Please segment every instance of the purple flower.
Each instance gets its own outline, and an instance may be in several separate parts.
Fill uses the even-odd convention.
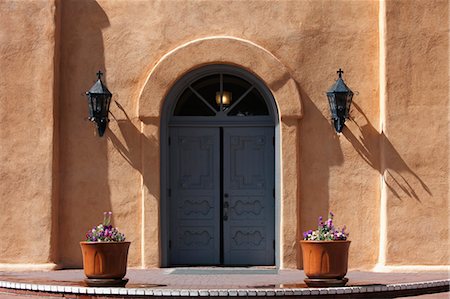
[[[318,224],[319,228],[323,227],[323,225],[324,225],[322,216],[320,216],[318,220],[319,220],[319,226]]]
[[[103,223],[95,227],[91,230],[86,233],[87,242],[88,241],[94,242],[97,241],[120,242],[125,241],[125,237],[123,234],[119,233],[118,229],[113,227],[110,222],[111,222],[111,218],[112,212],[104,212],[104,216]]]
[[[335,228],[333,221],[334,214],[330,210],[329,214],[330,216],[327,220],[325,224],[324,224],[322,215],[318,218],[319,222],[318,229],[314,231],[310,230],[303,233],[304,240],[319,240],[323,241],[330,240],[347,240],[349,234],[345,232],[346,227],[344,226],[342,230]]]
[[[332,220],[331,218],[327,220],[327,227],[330,229],[332,229],[333,225]]]

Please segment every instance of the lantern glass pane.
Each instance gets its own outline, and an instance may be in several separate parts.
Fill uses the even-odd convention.
[[[336,96],[337,107],[338,111],[344,111],[346,107],[346,95],[342,93],[338,93]]]
[[[94,116],[94,102],[93,102],[94,100],[92,96],[90,95],[88,96],[88,100],[89,118],[95,117]]]
[[[106,105],[106,117],[109,111],[111,99],[111,96],[110,95],[106,95],[105,97]]]
[[[350,109],[352,101],[353,93],[350,92],[347,96],[346,107],[346,113],[345,117],[348,118],[349,116]]]
[[[102,95],[101,98],[101,103],[102,109],[101,111],[102,117],[107,117],[108,112],[107,107],[107,97],[106,95]]]
[[[340,118],[345,117],[346,105],[346,94],[344,93],[335,93],[336,105],[336,114],[337,118]]]
[[[336,118],[337,116],[336,107],[336,103],[335,94],[328,94],[327,96],[328,98],[330,109],[332,116],[332,118]]]
[[[93,97],[93,104],[94,110],[94,114],[97,116],[101,108],[99,105],[99,102],[97,96],[93,96],[92,99]]]

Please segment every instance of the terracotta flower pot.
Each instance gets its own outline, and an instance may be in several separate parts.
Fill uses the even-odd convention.
[[[127,269],[127,264],[128,250],[131,242],[80,242],[83,258],[84,274],[90,279],[121,279],[125,276]]]
[[[351,241],[311,241],[301,240],[300,243],[302,251],[304,272],[307,277],[311,279],[342,279],[346,275],[348,267],[348,252]]]

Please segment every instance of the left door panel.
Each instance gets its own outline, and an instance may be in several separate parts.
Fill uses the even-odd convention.
[[[220,226],[218,222],[220,218],[220,190],[220,128],[176,127],[171,127],[170,132],[170,167],[170,185],[169,189],[170,223],[169,251],[170,265],[215,265],[220,264]]]

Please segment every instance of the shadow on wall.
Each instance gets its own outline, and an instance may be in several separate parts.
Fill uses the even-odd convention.
[[[159,216],[155,218],[153,213],[158,213],[160,204],[159,200],[160,184],[160,166],[158,162],[160,158],[160,146],[158,133],[160,124],[159,118],[147,118],[143,120],[139,118],[131,118],[117,99],[111,105],[118,106],[113,115],[111,112],[111,120],[116,122],[117,126],[114,131],[110,130],[106,136],[115,149],[128,164],[139,173],[142,180],[139,185],[141,194],[144,195],[145,202],[137,204],[141,212],[145,212],[151,215],[149,218],[144,217],[145,223],[141,222],[137,224],[140,227],[145,224],[145,234],[140,241],[145,244],[146,240],[157,240],[160,231],[159,226]],[[154,257],[159,255],[159,247],[146,246],[144,254]],[[153,134],[147,131],[141,132],[140,127],[141,123],[145,123],[146,127],[154,129]],[[158,262],[150,259],[145,266],[150,267],[158,266]],[[141,263],[144,261],[137,259]],[[142,162],[145,158],[145,163]]]
[[[117,105],[117,106],[123,115],[114,115],[110,112],[113,119],[117,122],[121,135],[123,136],[124,142],[121,141],[119,137],[115,135],[110,131],[107,136],[111,141],[113,145],[122,157],[135,169],[141,174],[144,180],[143,183],[147,188],[151,194],[156,194],[160,190],[155,190],[155,185],[153,179],[153,175],[143,175],[142,154],[142,149],[152,149],[159,148],[159,141],[154,138],[147,138],[133,122],[121,104],[116,100],[113,104]],[[155,161],[160,158],[156,156],[160,153],[154,152],[155,158],[151,161]],[[155,120],[155,126],[159,127],[159,120]],[[156,172],[155,170],[155,175],[159,175],[159,166]],[[136,141],[141,143],[137,146]],[[139,119],[137,123],[141,123]]]
[[[339,138],[330,122],[318,108],[305,91],[299,85],[304,112],[304,118],[298,123],[291,125],[297,125],[300,130],[299,138],[301,179],[299,210],[299,238],[302,238],[302,232],[308,229],[317,227],[317,217],[321,215],[326,217],[330,207],[330,172],[332,167],[344,164],[344,159]],[[385,134],[377,131],[357,103],[353,102],[353,110],[351,114],[359,114],[363,117],[357,117],[347,122],[353,121],[356,126],[351,129],[345,127],[342,134],[350,143],[363,160],[380,174],[386,174],[386,185],[399,201],[406,197],[420,202],[417,188],[421,188],[431,195],[431,191],[425,183],[406,163]],[[297,257],[298,267],[302,268],[302,256]],[[383,154],[384,161],[380,161]]]
[[[323,114],[312,101],[306,92],[297,84],[299,89],[304,109],[304,117],[301,121],[299,141],[299,155],[301,174],[302,176],[300,190],[302,199],[297,210],[302,213],[299,215],[300,225],[299,237],[302,237],[302,232],[308,229],[317,227],[318,216],[326,217],[329,211],[330,193],[329,189],[330,173],[330,167],[343,164],[343,154],[340,147],[339,138],[336,134],[329,120],[325,118]],[[302,258],[297,256],[298,267],[302,268]]]
[[[87,103],[84,93],[92,86],[96,79],[95,73],[100,69],[105,72],[104,42],[102,30],[110,26],[107,15],[95,0],[86,0],[82,1],[61,1],[62,22],[61,37],[61,50],[60,121],[60,163],[61,167],[60,180],[59,233],[59,262],[63,268],[82,267],[81,251],[78,242],[84,240],[87,231],[102,221],[103,212],[112,210],[110,199],[111,194],[108,177],[107,138],[98,138],[95,126],[87,120]],[[102,81],[107,84],[105,75]]]
[[[355,119],[351,120],[356,124],[360,132],[360,137],[355,136],[350,130],[346,129],[342,133],[346,137],[366,163],[381,174],[386,173],[386,185],[395,197],[400,200],[405,197],[399,193],[400,189],[407,197],[414,199],[421,203],[414,186],[421,186],[427,193],[431,195],[431,191],[428,187],[422,180],[405,162],[384,133],[380,133],[375,129],[361,109],[355,102],[351,105],[364,117],[365,123],[360,125]],[[380,153],[385,156],[385,161],[380,161]],[[406,177],[410,177],[415,181],[412,182]]]

